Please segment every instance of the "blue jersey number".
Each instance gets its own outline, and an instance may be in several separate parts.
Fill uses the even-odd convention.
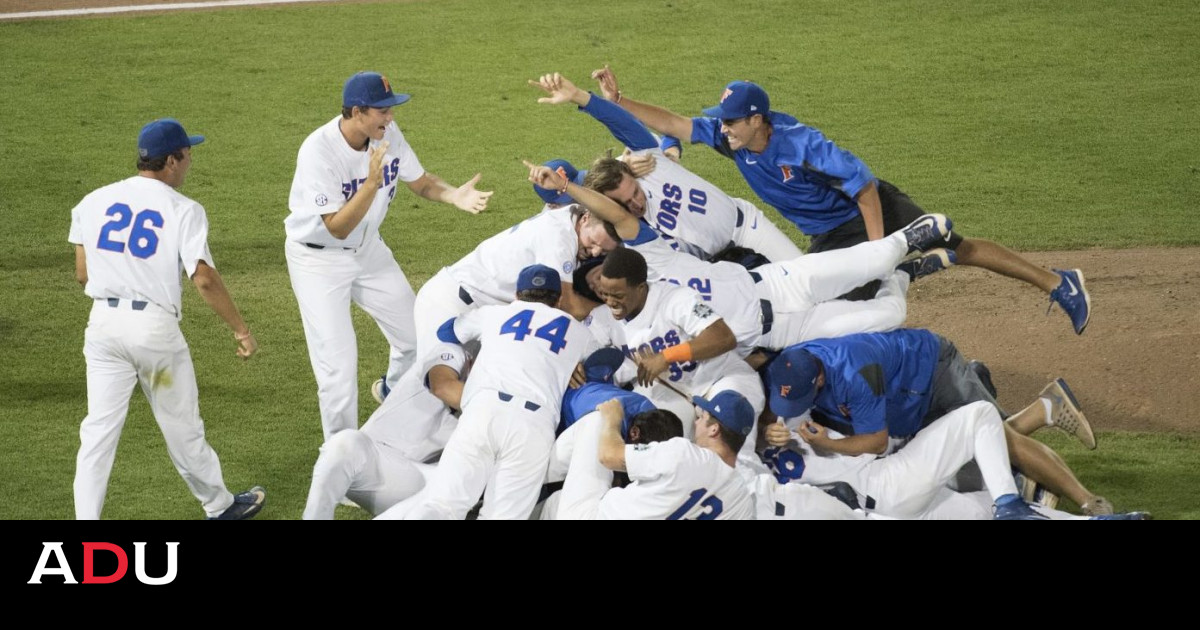
[[[557,355],[567,345],[566,336],[570,323],[568,317],[560,316],[534,331],[530,330],[534,313],[532,310],[524,310],[519,312],[504,323],[500,331],[500,335],[513,334],[516,341],[523,341],[531,332],[535,337],[543,339],[549,342],[551,351]]]
[[[687,501],[674,512],[665,519],[668,520],[682,520],[685,515],[699,502],[701,506],[708,510],[698,515],[695,520],[713,520],[723,512],[723,503],[718,497],[714,496],[704,497],[707,493],[707,489],[701,488],[691,492]]]
[[[145,209],[134,216],[130,207],[122,203],[116,203],[108,208],[105,215],[115,218],[102,226],[97,244],[97,249],[123,253],[127,243],[130,253],[139,258],[148,258],[156,253],[159,241],[159,235],[153,228],[162,228],[164,224],[163,216],[157,210]],[[113,233],[123,232],[133,222],[133,226],[127,241],[113,240]]]

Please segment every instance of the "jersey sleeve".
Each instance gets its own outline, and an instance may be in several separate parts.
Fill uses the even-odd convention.
[[[652,133],[635,117],[625,109],[593,94],[588,105],[580,108],[598,121],[605,125],[616,139],[631,149],[638,150],[657,147],[658,143]]]
[[[183,208],[180,214],[179,237],[179,255],[186,273],[189,278],[193,276],[200,261],[204,261],[208,266],[216,268],[207,242],[208,230],[208,223],[205,210],[200,204],[193,202]]]
[[[392,158],[389,162],[391,168],[395,169],[392,174],[398,177],[403,182],[413,182],[425,174],[425,170],[420,163],[416,154],[394,121],[387,128],[385,139],[390,143],[389,154]]]
[[[848,389],[845,404],[850,412],[851,423],[857,435],[875,433],[888,428],[887,416],[886,393],[881,386],[868,380],[874,379],[872,366],[878,367],[876,363],[865,367],[851,378],[851,385]]]
[[[460,345],[442,342],[436,345],[427,355],[422,367],[423,381],[427,390],[429,386],[428,374],[434,367],[441,366],[449,367],[461,375],[467,360],[466,350]]]
[[[83,241],[82,226],[80,216],[81,208],[84,202],[82,201],[74,207],[71,212],[71,221],[68,236],[68,242],[77,245],[82,245]]]
[[[453,319],[452,329],[455,337],[460,344],[477,339],[481,337],[483,331],[484,319],[491,309],[487,306],[470,310],[463,314]]]
[[[809,127],[799,127],[791,130],[783,137],[788,146],[785,154],[790,154],[790,159],[784,160],[797,162],[792,165],[818,175],[830,185],[852,198],[875,179],[869,168],[853,154],[839,147],[817,130]]]
[[[632,481],[652,481],[673,473],[676,467],[681,444],[686,445],[687,441],[682,438],[674,438],[668,441],[647,444],[625,445],[625,463],[626,471]]]
[[[289,199],[289,208],[293,213],[306,216],[331,214],[338,211],[348,200],[351,194],[348,186],[344,187],[342,179],[332,164],[326,156],[321,155],[321,144],[317,137],[310,137],[301,147],[297,156],[297,164]]]
[[[697,336],[714,323],[722,319],[709,305],[704,302],[700,294],[690,289],[679,288],[673,291],[666,305],[667,314],[669,320],[678,324],[693,338]]]
[[[725,157],[733,158],[733,152],[729,146],[727,138],[720,132],[721,123],[719,119],[708,117],[694,117],[692,121],[692,134],[690,141],[694,144],[704,144],[712,148]]]

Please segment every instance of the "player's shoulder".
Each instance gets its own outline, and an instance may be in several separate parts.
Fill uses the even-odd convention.
[[[339,123],[340,115],[323,124],[311,132],[300,145],[299,151],[301,155],[322,153],[334,147],[334,141],[342,139]]]

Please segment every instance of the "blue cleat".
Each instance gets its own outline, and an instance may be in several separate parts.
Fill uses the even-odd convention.
[[[956,253],[952,250],[943,248],[938,248],[929,251],[918,257],[901,263],[895,268],[906,273],[910,276],[910,282],[918,279],[938,272],[955,265],[957,261]]]
[[[1086,288],[1082,272],[1078,269],[1065,271],[1056,269],[1054,270],[1062,279],[1060,285],[1050,293],[1051,303],[1051,309],[1056,302],[1070,318],[1076,334],[1081,335],[1089,323],[1091,303],[1090,296]]]
[[[258,513],[265,503],[265,489],[260,486],[255,486],[250,489],[234,496],[234,502],[226,510],[216,517],[209,517],[208,520],[243,520],[250,519]]]
[[[927,214],[920,217],[902,229],[908,244],[908,252],[925,251],[937,244],[941,243],[951,235],[952,221],[943,214]]]
[[[994,520],[1050,520],[1048,517],[1036,512],[1019,496],[1015,494],[1010,494],[999,497],[994,507]]]

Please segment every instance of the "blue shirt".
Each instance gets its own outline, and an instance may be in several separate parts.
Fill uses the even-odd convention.
[[[620,399],[624,410],[624,417],[621,428],[621,436],[627,440],[630,420],[638,414],[656,409],[645,396],[625,390],[611,384],[590,382],[577,389],[568,388],[563,399],[560,421],[555,435],[559,435],[584,416],[596,410],[597,406],[614,398]]]
[[[875,433],[886,428],[890,437],[908,437],[918,432],[930,406],[933,377],[940,350],[940,339],[930,331],[919,329],[900,329],[885,333],[865,333],[808,342],[799,345],[822,361],[825,371],[825,384],[817,394],[813,407],[829,419],[825,424],[846,435]]]
[[[875,179],[869,168],[853,154],[838,147],[818,130],[799,123],[786,113],[770,112],[773,132],[765,150],[760,155],[743,148],[732,152],[720,130],[720,119],[705,117],[693,118],[692,143],[704,143],[734,160],[746,181],[759,197],[772,206],[808,236],[824,234],[859,215],[860,211],[854,197]]]

